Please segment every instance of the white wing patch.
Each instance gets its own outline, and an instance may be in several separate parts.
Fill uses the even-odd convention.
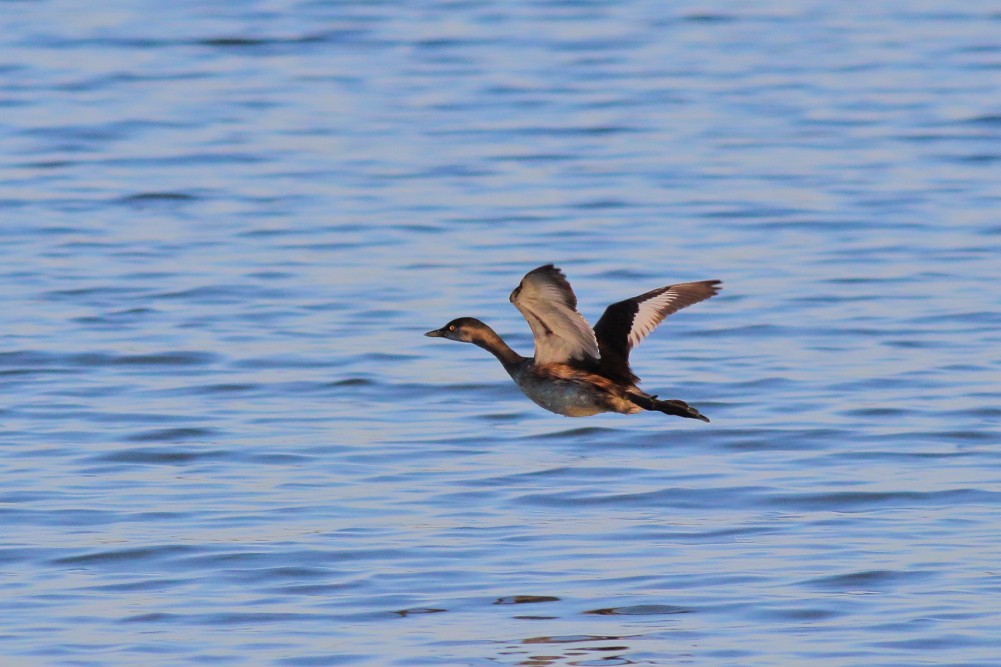
[[[638,303],[637,308],[628,337],[628,344],[630,349],[637,345],[661,323],[670,307],[678,298],[679,294],[671,288]]]

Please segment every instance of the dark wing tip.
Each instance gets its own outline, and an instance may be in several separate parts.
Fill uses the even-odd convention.
[[[722,280],[706,280],[693,282],[675,284],[653,290],[619,303],[633,302],[638,305],[661,296],[665,293],[671,292],[677,297],[666,304],[660,314],[661,319],[679,310],[717,295],[722,288]]]
[[[714,280],[697,281],[691,283],[687,283],[688,286],[705,289],[706,291],[710,292],[710,295],[716,295],[722,290],[723,284],[721,280],[712,279]],[[680,285],[687,285],[683,283]]]
[[[704,298],[710,298],[718,294],[723,288],[723,284],[721,280],[709,280],[696,283],[704,286],[708,293]]]
[[[544,274],[552,278],[566,280],[565,275],[561,269],[550,262],[550,264],[540,266],[528,272],[525,276],[526,278],[534,274]]]
[[[722,280],[707,280],[688,283],[682,283],[662,288],[640,296],[636,299],[641,302],[659,295],[665,291],[672,290],[678,293],[680,300],[666,311],[666,315],[717,295],[722,289]]]
[[[543,274],[554,277],[557,281],[561,279],[566,282],[565,277],[560,269],[551,263],[540,266],[526,273],[521,280],[516,288],[509,294],[509,301],[513,304],[523,288],[525,280],[531,276],[537,274]]]
[[[574,311],[577,307],[577,299],[563,271],[558,267],[551,263],[540,266],[530,271],[523,277],[522,281],[511,295],[512,303],[520,291],[525,280],[537,275],[541,278],[548,280],[555,284],[561,293],[564,304]]]

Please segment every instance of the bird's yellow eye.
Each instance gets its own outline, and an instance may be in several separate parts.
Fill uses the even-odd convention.
[[[448,329],[450,330],[448,331],[455,331],[456,327],[454,325],[450,325]]]

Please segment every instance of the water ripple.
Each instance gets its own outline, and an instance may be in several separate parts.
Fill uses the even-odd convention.
[[[0,652],[9,664],[570,665],[897,665],[913,661],[995,667],[1001,654],[998,563],[999,283],[1001,267],[997,11],[973,2],[953,9],[765,2],[721,9],[646,2],[277,2],[265,3],[98,3],[81,13],[64,2],[3,4],[4,157],[0,162],[0,289],[5,307],[0,352],[0,518]],[[486,351],[422,337],[425,330],[462,315],[481,317],[522,354],[532,354],[531,331],[507,298],[526,269],[551,261],[565,268],[589,322],[608,304],[671,282],[720,278],[728,285],[718,297],[673,315],[632,353],[645,389],[699,406],[711,424],[650,414],[564,420],[530,403]]]

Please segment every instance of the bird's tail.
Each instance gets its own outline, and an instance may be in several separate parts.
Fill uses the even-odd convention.
[[[630,393],[626,395],[634,403],[645,410],[658,411],[667,414],[687,418],[698,419],[708,423],[710,420],[699,412],[697,409],[680,400],[675,399],[667,400],[660,400],[655,396],[646,396]]]

